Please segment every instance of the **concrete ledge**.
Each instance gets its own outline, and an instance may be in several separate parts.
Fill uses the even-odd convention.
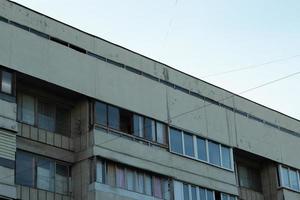
[[[142,194],[127,190],[110,186],[110,185],[103,184],[95,182],[89,185],[89,191],[95,191],[96,195],[95,199],[102,199],[106,198],[106,199],[127,200],[141,200],[139,199],[148,200],[161,200],[155,197]],[[113,196],[115,198],[108,198]]]
[[[17,197],[16,187],[12,185],[9,185],[0,183],[0,196],[6,197],[14,199],[18,198]]]

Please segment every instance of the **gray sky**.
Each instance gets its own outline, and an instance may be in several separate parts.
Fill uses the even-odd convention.
[[[296,72],[300,71],[300,0],[294,0],[208,0],[166,0],[162,1],[154,0],[105,0],[15,0],[19,3],[83,30],[162,62],[180,70],[228,90],[237,93]],[[300,74],[243,94],[243,96],[296,118],[300,119],[300,97],[299,93],[300,85]],[[221,73],[240,68],[248,68],[230,73]]]

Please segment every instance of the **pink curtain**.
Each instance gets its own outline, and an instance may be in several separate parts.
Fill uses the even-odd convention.
[[[158,198],[162,198],[162,183],[160,178],[154,176],[153,179],[153,192],[154,196]]]
[[[123,188],[125,188],[125,175],[124,168],[117,167],[116,173],[117,179],[117,186]]]

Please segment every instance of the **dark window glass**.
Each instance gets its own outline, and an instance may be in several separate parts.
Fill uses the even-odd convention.
[[[119,109],[120,115],[120,130],[125,133],[130,134],[134,133],[133,132],[132,123],[133,118],[133,114],[131,112],[121,109]]]
[[[221,164],[220,153],[219,144],[209,141],[208,145],[209,147],[209,162],[216,165],[220,166]]]
[[[39,101],[38,104],[38,127],[49,131],[54,132],[55,130],[55,106],[51,104],[46,103]]]
[[[145,132],[145,138],[148,140],[153,140],[154,142],[155,138],[155,124],[154,120],[147,118],[145,118],[145,122],[144,126]]]
[[[231,169],[231,157],[230,148],[223,146],[221,147],[222,157],[222,167],[229,168],[227,169]]]
[[[260,169],[249,166],[245,165],[247,164],[238,163],[238,174],[239,182],[240,186],[248,188],[259,192],[262,190],[261,186],[261,182]]]
[[[206,140],[205,140],[201,138],[197,137],[197,145],[198,159],[202,160],[207,161],[207,155],[206,144]]]
[[[103,103],[99,102],[96,102],[95,105],[95,123],[106,126],[107,124],[107,105]]]
[[[189,186],[187,184],[183,184],[183,192],[184,200],[189,200],[190,199],[189,196]]]
[[[34,187],[34,179],[35,175],[34,170],[35,172],[34,157],[30,154],[26,154],[28,153],[18,151],[16,155],[16,184],[23,185],[31,187]]]
[[[55,192],[58,193],[64,194],[68,194],[69,190],[69,167],[64,165],[56,164],[56,168],[55,183]]]
[[[60,107],[56,107],[56,132],[66,136],[70,135],[70,111],[68,109]]]
[[[195,186],[191,186],[191,188],[192,200],[197,200],[197,194],[196,187]]]
[[[194,157],[194,150],[193,137],[192,135],[184,133],[184,141],[185,155],[187,155],[193,157]]]
[[[1,91],[5,93],[12,94],[12,74],[8,72],[4,71],[2,71],[2,78]]]
[[[120,130],[120,113],[118,108],[112,106],[108,106],[108,123],[109,127],[117,130]]]
[[[170,143],[171,147],[170,147],[172,152],[177,152],[175,153],[183,154],[183,148],[182,139],[182,135],[181,131],[174,129],[171,128],[170,131]]]

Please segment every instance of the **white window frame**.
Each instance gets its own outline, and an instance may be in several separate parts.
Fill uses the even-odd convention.
[[[297,189],[299,190],[297,190],[293,188],[292,187],[290,175],[290,169],[291,171],[290,167],[286,166],[284,166],[281,164],[279,164],[279,172],[280,182],[279,180],[280,184],[280,187],[289,189],[290,190],[297,192],[300,192],[300,179],[299,170],[295,169],[292,170],[295,171],[296,171],[297,179],[299,188]],[[283,170],[281,169],[286,168],[288,171],[288,176],[289,186],[285,186],[283,183]]]
[[[202,137],[195,134],[189,133],[191,132],[186,132],[186,134],[190,134],[191,135],[193,140],[194,156],[190,156],[186,154],[185,149],[185,145],[184,136],[185,132],[182,130],[168,126],[168,138],[169,138],[168,142],[169,148],[169,152],[195,160],[223,169],[233,172],[235,171],[233,156],[233,151],[232,147],[227,146],[222,144]],[[182,150],[182,154],[171,150],[171,130],[172,128],[180,132],[181,136]],[[220,165],[217,165],[210,162],[209,153],[209,144],[208,146],[209,141],[214,143],[218,145],[219,149],[220,163]],[[207,160],[202,160],[198,158],[198,154],[197,137],[198,137],[204,140],[205,142],[206,152],[206,156]],[[230,158],[231,168],[223,167],[222,160],[222,146],[229,148],[230,154]]]

